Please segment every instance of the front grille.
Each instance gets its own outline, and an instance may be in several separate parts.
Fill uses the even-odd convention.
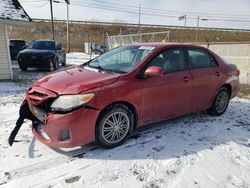
[[[31,87],[28,91],[27,96],[28,101],[33,105],[42,110],[48,113],[49,112],[51,112],[51,108],[50,107],[51,105],[55,99],[57,95],[46,90],[47,91],[41,92],[42,91],[33,90]],[[44,94],[47,93],[49,94]]]
[[[35,54],[37,55],[35,55],[30,54],[23,56],[23,58],[25,61],[34,62],[40,61],[43,60],[42,56],[40,55]]]

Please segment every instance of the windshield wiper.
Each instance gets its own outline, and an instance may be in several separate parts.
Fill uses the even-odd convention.
[[[126,71],[116,70],[111,70],[116,73],[123,74],[128,73]]]
[[[90,61],[89,61],[79,66],[82,66],[80,67],[88,66],[88,67],[97,69],[108,73],[113,73],[111,74],[115,73],[122,74],[127,73],[127,72],[119,70],[108,69],[101,66],[99,64],[95,65],[96,66],[89,64],[94,62],[95,62],[95,63],[99,61],[94,60],[94,61],[92,60]]]
[[[89,61],[87,62],[86,62],[80,65],[80,67],[88,66],[87,65],[91,62]]]
[[[95,66],[88,64],[88,65],[90,68],[94,68],[105,72],[113,74],[115,72],[109,69],[107,69],[99,65]]]

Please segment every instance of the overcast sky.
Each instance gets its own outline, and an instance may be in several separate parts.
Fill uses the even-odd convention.
[[[184,21],[178,21],[177,17],[182,15],[187,14],[187,26],[196,26],[197,22],[197,18],[199,15],[201,19],[199,25],[202,27],[210,27],[233,28],[250,29],[250,0],[118,0],[120,1],[112,0],[71,0],[70,11],[70,19],[75,20],[87,20],[110,21],[116,21],[121,20],[124,22],[138,23],[139,17],[138,11],[139,9],[139,4],[141,4],[142,9],[141,19],[141,23],[146,24],[180,25],[184,25]],[[50,10],[48,0],[19,0],[29,15],[33,18],[50,18]],[[58,19],[66,19],[66,5],[62,2],[65,0],[58,0],[62,3],[53,3],[54,11],[54,17]],[[104,10],[99,8],[110,9],[114,10]],[[122,12],[112,11],[117,9]],[[218,19],[216,21],[212,19]]]

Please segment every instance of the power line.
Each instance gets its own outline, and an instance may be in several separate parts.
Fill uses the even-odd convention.
[[[138,11],[134,10],[131,10],[117,7],[111,6],[101,5],[89,3],[71,3],[72,5],[84,7],[100,9],[105,10],[109,10],[119,12],[123,12],[127,13],[138,14]],[[220,21],[237,22],[250,22],[250,20],[242,19],[231,19],[215,18],[208,16],[202,16],[201,20],[210,21]],[[157,13],[153,13],[141,12],[142,15],[152,16],[163,17],[175,18],[179,18],[179,15],[163,14]],[[189,15],[188,19],[197,19],[197,17],[192,16],[191,18]]]
[[[250,22],[249,18],[243,18],[243,16],[249,16],[250,18],[250,15],[237,15],[221,14],[217,14],[197,12],[192,12],[178,11],[159,9],[143,7],[141,7],[141,15],[158,17],[179,18],[180,14],[191,14],[187,16],[187,18],[193,20],[197,20],[197,16],[201,17],[201,21],[215,21],[236,22],[243,22],[247,23]],[[106,1],[94,0],[99,4],[93,3],[86,3],[80,2],[76,0],[72,0],[71,5],[90,8],[96,9],[107,10],[132,14],[138,14],[138,8],[139,7],[130,5]],[[22,0],[21,2],[26,6],[37,8],[47,5],[49,3],[48,0]],[[33,2],[38,3],[45,2],[44,4],[37,6],[32,6],[25,4],[28,2]],[[59,3],[65,3],[65,1],[56,1]]]
[[[185,11],[177,11],[164,9],[160,9],[149,7],[142,7],[142,10],[145,10],[156,13],[164,13],[168,12],[169,15],[170,13],[177,14],[183,14],[196,15],[196,16],[200,15],[210,17],[214,16],[227,17],[249,17],[245,19],[249,19],[250,17],[250,15],[239,15],[241,14],[235,15],[230,14],[214,13],[197,12]],[[99,5],[104,5],[108,3],[110,7],[110,4],[112,4],[112,6],[123,7],[129,8],[133,8],[133,9],[137,10],[138,7],[136,6],[124,4],[102,0],[94,0],[94,1],[99,3]],[[78,2],[80,1],[73,0],[73,2]]]
[[[249,20],[250,16],[250,15],[242,15],[222,14],[218,14],[197,12],[179,11],[168,10],[143,7],[142,6],[142,11],[144,10],[143,14],[146,15],[156,16],[169,17],[176,17],[176,18],[180,16],[180,14],[189,14],[188,18],[191,19],[196,19],[197,16],[201,16],[209,18],[216,18],[220,17],[222,19],[245,19]],[[137,14],[136,12],[138,12],[138,8],[139,7],[130,5],[106,1],[94,0],[99,4],[91,3],[85,3],[75,0],[71,0],[72,4],[78,6],[84,6],[90,8],[94,8],[106,10],[103,8],[107,8],[105,9],[110,10],[121,12]]]
[[[93,8],[105,10],[110,10],[118,12],[130,13],[134,14],[138,14],[138,10],[132,10],[119,8],[112,6],[106,6],[94,4],[86,3],[71,3],[71,5],[73,5],[77,6]],[[151,13],[141,12],[141,14],[146,15],[154,16],[167,17],[178,18],[179,16],[175,15],[177,16],[164,14],[159,14]]]

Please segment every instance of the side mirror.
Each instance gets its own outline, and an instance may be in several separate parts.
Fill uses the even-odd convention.
[[[157,76],[163,75],[163,69],[161,67],[155,66],[151,66],[147,68],[144,74],[144,76],[145,78]]]

